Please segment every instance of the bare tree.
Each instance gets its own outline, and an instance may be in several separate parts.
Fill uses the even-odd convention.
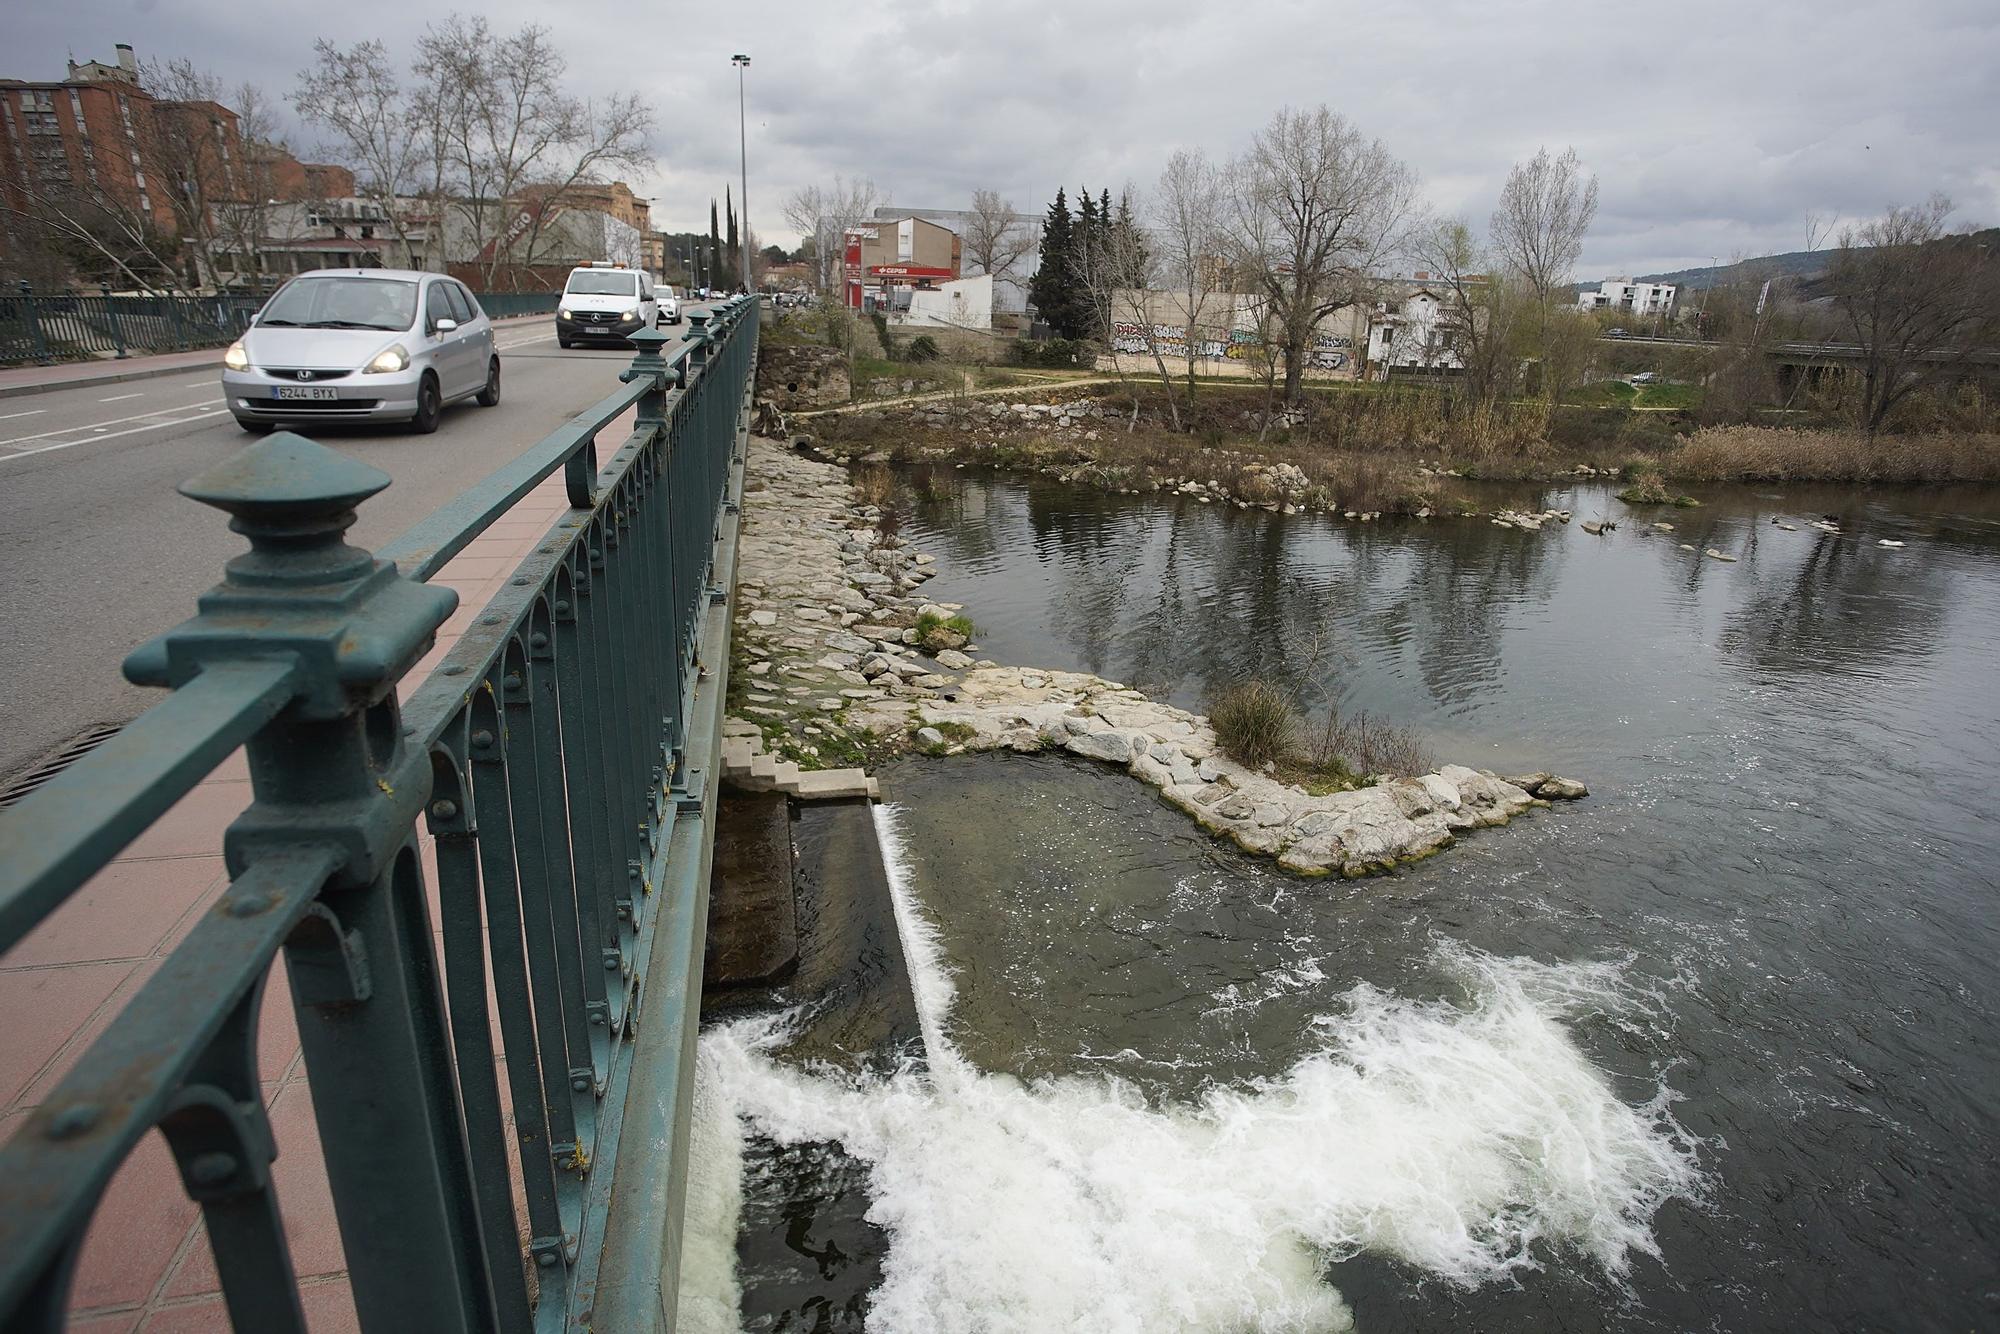
[[[1308,111],[1282,109],[1257,137],[1237,167],[1236,216],[1232,224],[1245,273],[1253,274],[1283,332],[1284,394],[1289,402],[1301,396],[1303,371],[1314,330],[1324,317],[1363,298],[1371,271],[1392,246],[1413,202],[1416,182],[1412,171],[1376,140],[1368,140],[1346,120],[1323,105]]]
[[[355,170],[358,195],[377,206],[411,265],[423,266],[412,224],[415,220],[400,203],[407,197],[423,197],[428,203],[429,229],[440,232],[445,162],[438,150],[437,126],[416,113],[382,41],[366,41],[344,50],[325,38],[314,43],[316,65],[302,72],[290,100],[301,117],[331,136],[323,152]]]
[[[265,251],[270,242],[291,238],[278,233],[289,233],[304,220],[306,211],[320,202],[311,177],[306,177],[302,188],[284,178],[279,167],[291,159],[290,149],[280,135],[276,113],[267,95],[255,85],[244,82],[235,95],[240,146],[234,171],[234,197],[219,204],[215,211],[215,235],[218,246],[231,257],[231,274],[255,292],[265,288]]]
[[[787,221],[811,246],[815,288],[822,297],[832,294],[838,286],[845,254],[845,232],[867,218],[880,201],[880,192],[872,180],[860,177],[850,182],[837,174],[830,185],[811,185],[795,191],[786,201],[783,212]]]
[[[1464,369],[1460,384],[1473,401],[1486,404],[1514,390],[1521,362],[1520,337],[1525,314],[1534,301],[1522,283],[1505,273],[1495,272],[1492,257],[1482,253],[1469,224],[1459,219],[1437,219],[1414,231],[1408,244],[1411,257],[1429,274],[1429,287],[1440,300],[1441,309],[1434,329],[1438,351],[1448,353]]]
[[[238,169],[241,152],[232,152],[228,107],[223,107],[220,80],[185,58],[163,62],[149,62],[142,68],[141,83],[154,98],[146,158],[172,211],[184,274],[190,287],[213,282],[218,204],[239,197]]]
[[[1597,209],[1598,187],[1595,175],[1585,178],[1573,147],[1553,159],[1544,147],[1533,158],[1512,168],[1490,222],[1493,243],[1505,265],[1525,282],[1543,306],[1552,304],[1557,290],[1568,283]]]
[[[964,255],[976,268],[974,274],[991,274],[997,283],[1015,282],[1014,274],[1021,261],[1036,248],[1036,238],[1015,212],[1012,204],[990,188],[974,190],[963,237]]]
[[[1169,159],[1158,184],[1154,205],[1154,240],[1158,248],[1162,280],[1171,285],[1184,329],[1187,400],[1191,408],[1195,397],[1197,355],[1201,344],[1201,326],[1221,285],[1226,245],[1223,234],[1225,189],[1223,176],[1200,150],[1178,149]]]
[[[1861,423],[1870,435],[1881,429],[1893,409],[1910,394],[1960,373],[1974,353],[2000,337],[2000,260],[1988,247],[1946,230],[1953,206],[1947,197],[1935,193],[1924,205],[1892,208],[1883,217],[1842,231],[1827,283],[1837,311],[1860,349],[1863,361]]]
[[[1115,373],[1125,380],[1119,332],[1121,327],[1137,330],[1134,336],[1152,360],[1166,398],[1172,428],[1177,432],[1182,428],[1173,377],[1165,363],[1164,340],[1149,305],[1156,265],[1145,238],[1132,217],[1130,190],[1125,191],[1119,218],[1078,234],[1071,260],[1071,277],[1088,302],[1095,326],[1109,347]],[[1137,400],[1135,395],[1133,416],[1128,425],[1128,433],[1137,420]]]
[[[414,111],[433,136],[433,151],[446,168],[469,249],[484,267],[486,286],[494,287],[500,269],[516,260],[532,266],[550,223],[584,186],[601,183],[605,172],[649,166],[652,158],[647,142],[654,123],[650,106],[633,93],[617,91],[597,100],[574,98],[562,88],[567,63],[545,26],[529,23],[506,37],[496,34],[483,16],[452,15],[427,29],[418,42]]]

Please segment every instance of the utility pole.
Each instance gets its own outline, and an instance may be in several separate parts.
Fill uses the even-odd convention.
[[[741,176],[740,185],[741,212],[739,249],[742,289],[747,295],[751,290],[750,228],[747,201],[747,132],[744,107],[744,73],[751,61],[750,55],[738,53],[731,58],[739,73],[739,143]]]

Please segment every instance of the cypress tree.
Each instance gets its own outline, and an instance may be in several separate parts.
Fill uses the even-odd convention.
[[[1080,299],[1074,274],[1075,224],[1063,191],[1060,187],[1043,224],[1039,267],[1029,284],[1029,296],[1040,316],[1062,338],[1075,338],[1083,335],[1087,321],[1087,303]]]
[[[1130,191],[1121,193],[1116,220],[1112,225],[1118,242],[1118,253],[1123,256],[1127,271],[1121,277],[1122,286],[1137,288],[1146,286],[1145,278],[1150,266],[1143,232],[1138,225],[1132,209]]]
[[[728,269],[732,283],[739,281],[742,270],[740,244],[737,220],[733,207],[733,195],[726,185],[725,202],[727,222],[726,245],[728,260]]]
[[[712,286],[718,284],[721,276],[720,271],[721,264],[720,233],[716,200],[711,199],[711,214],[709,240],[709,263],[708,284]]]

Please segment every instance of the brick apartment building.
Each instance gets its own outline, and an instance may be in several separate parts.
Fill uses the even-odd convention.
[[[26,218],[42,217],[102,227],[111,236],[148,235],[177,238],[206,233],[215,210],[250,197],[296,200],[353,194],[353,175],[342,168],[301,162],[280,148],[244,140],[236,112],[214,101],[157,99],[146,87],[132,47],[119,43],[115,63],[70,61],[64,79],[44,82],[0,78],[0,240],[0,263],[18,274],[36,267],[43,282],[51,279],[44,238]],[[188,275],[197,279],[204,259],[187,255]]]

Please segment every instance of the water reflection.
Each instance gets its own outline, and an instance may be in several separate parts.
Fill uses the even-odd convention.
[[[992,1069],[1069,1072],[1130,1048],[1124,1074],[1141,1083],[1183,1043],[1209,1042],[1227,1070],[1262,1070],[1300,1018],[1284,970],[1316,960],[1304,997],[1366,981],[1407,989],[1436,939],[1549,962],[1620,959],[1663,1003],[1651,1028],[1586,1032],[1593,1061],[1629,1082],[1665,1063],[1681,1123],[1718,1146],[1712,1207],[1669,1207],[1657,1224],[1662,1258],[1624,1299],[1566,1273],[1468,1295],[1427,1289],[1393,1267],[1354,1260],[1336,1278],[1371,1328],[1915,1328],[1976,1326],[2000,1318],[2000,1055],[1990,1039],[2000,1028],[2000,847],[1992,837],[1992,793],[2000,787],[2000,499],[1993,493],[1838,494],[1809,488],[1715,488],[1660,532],[1597,486],[1519,490],[1487,502],[1616,514],[1622,527],[1600,540],[1571,527],[1530,535],[1475,521],[1364,525],[1081,491],[942,469],[903,530],[942,564],[930,594],[967,604],[992,659],[1095,671],[1198,705],[1208,689],[1253,673],[1424,729],[1443,759],[1580,772],[1593,786],[1591,801],[1467,843],[1395,880],[1305,892],[1200,841],[1168,837],[1134,807],[1095,813],[1100,789],[1022,768],[1006,839],[940,872],[944,884],[982,883],[1009,930],[965,912],[968,1013],[987,1005],[968,1041]],[[1000,799],[965,781],[903,791],[942,859]],[[1071,957],[1087,928],[1098,950],[1078,972]],[[1821,513],[1840,516],[1839,536],[1803,526]]]

